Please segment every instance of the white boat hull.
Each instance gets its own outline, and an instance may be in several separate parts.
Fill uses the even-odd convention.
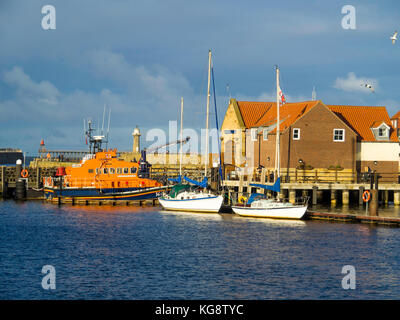
[[[181,211],[203,212],[207,212],[218,213],[222,205],[223,200],[223,196],[212,196],[214,197],[209,197],[189,199],[166,199],[162,197],[158,199],[162,207],[166,210]]]
[[[241,216],[254,217],[266,218],[287,219],[300,219],[306,214],[307,206],[280,207],[270,208],[257,208],[247,207],[233,206],[232,208],[233,212]]]

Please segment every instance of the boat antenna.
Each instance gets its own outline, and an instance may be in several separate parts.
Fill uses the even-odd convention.
[[[109,114],[108,121],[108,125],[106,137],[106,150],[108,147],[108,142],[110,127],[111,110],[111,109],[110,107],[109,110]]]
[[[104,104],[103,116],[102,125],[101,135],[105,134],[104,133],[104,122],[105,118],[106,104]]]

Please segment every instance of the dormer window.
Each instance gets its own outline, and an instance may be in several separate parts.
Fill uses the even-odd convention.
[[[383,127],[382,127],[378,129],[378,136],[381,137],[387,137],[387,129]]]
[[[390,135],[390,127],[385,123],[383,122],[379,125],[373,126],[372,129],[373,132],[376,140],[388,140]]]

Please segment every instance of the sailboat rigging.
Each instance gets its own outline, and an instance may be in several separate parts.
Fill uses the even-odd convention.
[[[190,184],[183,184],[179,183],[172,188],[170,194],[165,194],[158,199],[163,208],[167,210],[205,212],[219,212],[224,198],[220,195],[214,194],[207,190],[208,184],[208,172],[209,150],[209,118],[210,96],[210,85],[212,58],[211,50],[209,51],[208,72],[207,97],[206,109],[207,107],[206,124],[206,139],[204,177],[201,182],[186,177],[182,177]],[[181,133],[182,135],[183,104],[183,100],[181,100]],[[180,176],[178,180],[181,180],[182,172],[180,168]],[[182,148],[181,150],[181,164],[182,162]]]
[[[278,198],[272,199],[266,199],[265,194],[253,193],[251,195],[245,204],[232,206],[233,212],[241,216],[246,216],[268,218],[293,219],[300,219],[305,215],[307,208],[308,198],[300,205],[293,204],[289,202],[285,202]],[[276,65],[276,103],[277,113],[276,136],[275,163],[274,185],[272,186],[261,184],[249,184],[251,186],[278,193],[281,191],[280,184],[280,97],[279,74],[279,69]]]

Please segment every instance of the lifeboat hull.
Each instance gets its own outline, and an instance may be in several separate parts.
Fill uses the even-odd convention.
[[[78,200],[119,200],[123,201],[138,200],[147,200],[156,199],[162,195],[162,193],[168,190],[168,187],[137,188],[106,189],[86,188],[66,188],[61,190],[58,188],[52,188],[46,187],[44,190],[45,197],[48,201],[54,198],[71,198]]]

